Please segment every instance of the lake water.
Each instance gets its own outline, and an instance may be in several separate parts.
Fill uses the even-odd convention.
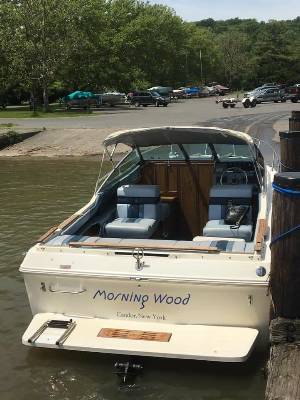
[[[31,315],[21,274],[18,270],[24,253],[34,242],[37,238],[52,226],[60,222],[87,202],[93,192],[99,168],[99,162],[78,159],[67,160],[0,160],[0,316],[0,358],[1,362],[0,385],[0,400],[42,400],[46,399],[63,400],[233,400],[263,400],[265,381],[263,370],[265,363],[264,357],[252,357],[246,364],[222,364],[201,362],[154,359],[144,359],[144,374],[137,379],[137,386],[131,389],[120,389],[113,367],[115,361],[123,360],[118,356],[92,354],[77,352],[28,348],[21,344],[21,337],[31,319]]]

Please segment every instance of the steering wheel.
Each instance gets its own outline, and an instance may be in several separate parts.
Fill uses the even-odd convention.
[[[226,175],[234,174],[235,180],[230,182],[232,183],[230,184],[242,184],[243,182],[242,183],[243,178],[245,180],[244,184],[248,184],[248,177],[246,171],[239,167],[232,167],[225,169],[222,173],[220,179],[220,185],[223,185],[223,180]],[[240,175],[240,179],[237,179],[236,177],[236,173],[239,177]]]

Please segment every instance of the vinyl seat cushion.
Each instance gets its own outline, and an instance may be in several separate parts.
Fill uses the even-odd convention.
[[[154,219],[146,218],[117,218],[111,222],[106,225],[105,229],[107,237],[126,238],[137,238],[142,239],[151,237],[157,227],[159,221]]]
[[[233,228],[232,225],[225,224],[225,222],[222,218],[221,220],[209,220],[203,230],[203,236],[212,236],[226,238],[238,238],[243,239],[247,242],[251,241],[252,233],[252,229],[253,229],[252,225],[241,225],[237,228]]]

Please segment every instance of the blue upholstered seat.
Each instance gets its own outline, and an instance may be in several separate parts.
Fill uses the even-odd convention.
[[[206,225],[203,232],[203,236],[210,236],[226,238],[238,238],[243,239],[247,242],[251,241],[252,233],[252,224],[246,225],[240,225],[237,229],[230,225],[225,224],[223,219],[220,220],[210,220]]]
[[[203,236],[210,236],[228,238],[241,238],[248,242],[251,241],[253,227],[252,224],[252,206],[253,186],[244,184],[245,185],[216,185],[212,187],[210,191],[209,208],[209,220],[203,230]],[[243,224],[238,227],[233,227],[232,224],[226,224],[224,220],[229,204],[236,205],[246,205],[250,207],[245,217]]]
[[[160,220],[160,190],[158,185],[123,185],[117,189],[118,200],[117,207],[117,218],[105,226],[105,232],[107,237],[127,238],[150,238],[153,234]]]

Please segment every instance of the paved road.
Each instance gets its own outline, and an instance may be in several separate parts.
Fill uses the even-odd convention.
[[[241,131],[249,133],[253,137],[258,139],[266,162],[272,162],[273,154],[273,149],[279,155],[279,130],[288,130],[288,118],[291,114],[291,110],[295,108],[291,105],[289,111],[281,111],[277,110],[272,112],[258,113],[253,112],[247,115],[224,117],[212,119],[204,123],[205,125],[216,126]]]
[[[81,128],[112,129],[118,129],[138,127],[146,127],[156,125],[192,125],[201,123],[209,120],[223,117],[230,119],[237,116],[244,116],[251,119],[253,115],[273,113],[280,115],[288,113],[293,109],[299,109],[299,104],[283,103],[274,103],[259,105],[253,109],[244,109],[240,103],[233,109],[225,109],[219,104],[215,104],[215,98],[209,98],[205,99],[192,99],[175,103],[171,103],[167,108],[162,107],[158,108],[154,107],[127,108],[109,108],[94,112],[91,116],[87,116],[59,118],[47,118],[39,119],[35,118],[23,119],[0,119],[1,123],[11,122],[26,128],[39,128],[43,127],[53,129],[77,129]]]
[[[287,119],[291,112],[300,108],[300,104],[284,103],[273,103],[260,105],[252,109],[244,109],[240,104],[234,109],[225,109],[220,105],[215,104],[215,99],[195,99],[171,104],[166,108],[147,107],[120,109],[109,109],[98,111],[89,117],[46,119],[20,119],[15,122],[25,129],[46,127],[45,131],[25,141],[0,152],[0,156],[78,156],[99,154],[101,150],[101,143],[108,134],[115,130],[142,127],[172,125],[205,125],[221,127],[244,131],[269,143],[278,141],[278,135],[274,127],[275,123],[281,130],[289,128]]]

